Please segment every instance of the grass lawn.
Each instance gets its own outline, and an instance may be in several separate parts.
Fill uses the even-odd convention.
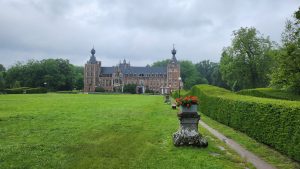
[[[208,138],[209,144],[208,148],[202,149],[190,147],[174,147],[172,143],[172,134],[178,129],[178,122],[175,111],[171,109],[169,105],[163,104],[163,96],[118,95],[50,94],[40,94],[36,95],[0,95],[0,168],[6,169],[13,168],[70,168],[75,169],[92,168],[195,168],[226,169],[252,167],[232,151],[228,149],[224,143],[216,139],[205,130],[199,129]],[[219,146],[226,147],[222,151]]]

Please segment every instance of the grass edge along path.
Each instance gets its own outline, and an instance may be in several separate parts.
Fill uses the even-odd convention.
[[[300,168],[300,164],[286,156],[271,148],[264,144],[260,143],[243,133],[233,129],[216,121],[201,113],[201,120],[216,130],[220,132],[227,137],[235,141],[241,145],[241,146],[257,155],[258,156],[268,163],[274,166],[279,169],[298,169]]]
[[[202,121],[199,122],[199,123],[202,127],[206,129],[216,137],[220,140],[222,141],[232,149],[237,152],[240,156],[248,162],[252,163],[257,169],[276,169],[276,168],[263,160],[262,159],[251,152],[247,150],[241,146],[233,140],[228,138],[216,130],[212,128]]]

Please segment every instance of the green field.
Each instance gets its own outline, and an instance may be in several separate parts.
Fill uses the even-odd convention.
[[[95,168],[199,168],[224,169],[252,167],[232,151],[228,149],[224,143],[216,139],[205,130],[199,129],[207,138],[209,142],[208,148],[202,149],[190,147],[177,148],[172,145],[172,134],[178,129],[178,122],[175,111],[171,109],[169,105],[163,104],[162,96],[116,95],[88,95],[80,94],[76,95],[64,94],[40,94],[38,95],[0,95],[0,169],[14,168]],[[222,146],[227,149],[223,152],[218,146]]]

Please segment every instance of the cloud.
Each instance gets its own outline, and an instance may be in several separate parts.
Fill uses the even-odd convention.
[[[88,60],[90,48],[95,45],[97,58],[101,60],[104,65],[109,66],[114,65],[124,58],[131,60],[132,65],[145,65],[153,62],[171,57],[170,50],[174,42],[178,51],[178,60],[187,59],[196,62],[206,59],[219,62],[222,47],[230,45],[232,31],[247,26],[254,26],[263,34],[278,42],[280,41],[280,35],[283,30],[285,20],[290,17],[300,4],[297,0],[279,1],[281,0],[251,1],[244,1],[232,0],[226,1],[208,0],[154,0],[150,1],[142,0],[41,0],[0,0],[0,63],[9,66],[18,61],[25,61],[29,59],[55,58],[59,57],[69,59],[73,64],[82,65]]]

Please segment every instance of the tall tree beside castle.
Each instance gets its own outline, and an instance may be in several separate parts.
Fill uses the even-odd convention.
[[[89,61],[85,64],[84,75],[84,92],[94,92],[97,87],[101,87],[106,91],[117,91],[122,92],[124,85],[131,84],[136,84],[138,93],[144,93],[146,89],[161,93],[166,93],[172,91],[178,90],[180,86],[180,66],[175,55],[177,52],[173,46],[172,52],[172,57],[167,66],[155,67],[145,66],[147,67],[139,67],[131,66],[124,58],[124,61],[116,66],[109,67],[105,67],[101,65],[101,61],[97,61],[95,55],[96,52],[94,48],[91,51],[91,55]]]
[[[271,76],[271,86],[273,86],[281,89],[285,89],[290,91],[296,94],[300,94],[300,7],[294,14],[294,21],[287,21],[286,23],[284,32],[282,34],[282,47],[279,49],[275,58],[276,60],[276,66]]]

